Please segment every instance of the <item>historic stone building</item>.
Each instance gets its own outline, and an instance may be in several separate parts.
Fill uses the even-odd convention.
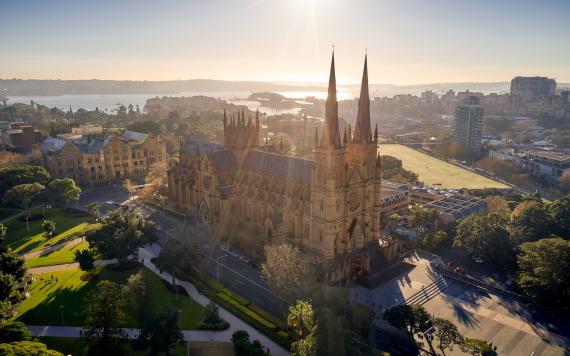
[[[321,137],[315,131],[313,160],[309,160],[267,152],[259,143],[259,118],[246,118],[243,112],[228,118],[224,112],[224,145],[191,140],[181,146],[179,164],[169,169],[169,200],[178,210],[198,216],[204,221],[220,225],[236,224],[243,227],[254,226],[259,232],[260,247],[265,241],[287,241],[293,243],[323,267],[330,281],[343,280],[368,269],[371,255],[377,250],[379,237],[380,161],[377,150],[378,132],[371,130],[367,64],[365,60],[357,118],[353,131],[350,127],[340,135],[334,59],[334,53],[331,65],[324,124]]]
[[[167,158],[165,145],[157,136],[125,130],[121,135],[93,136],[88,136],[78,140],[63,140],[47,136],[34,150],[35,159],[39,159],[54,178],[73,178],[78,184],[89,185],[119,181],[127,178],[142,182],[150,167],[156,162],[165,162]]]

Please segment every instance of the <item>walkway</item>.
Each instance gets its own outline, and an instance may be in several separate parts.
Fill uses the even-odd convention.
[[[75,239],[70,241],[66,241],[47,247],[46,248],[34,251],[24,254],[23,256],[25,260],[31,259],[42,255],[57,251],[58,250],[65,247],[65,246],[81,242],[83,241],[84,237],[79,237]]]
[[[79,263],[75,262],[73,263],[63,264],[47,266],[32,268],[27,269],[27,273],[32,274],[39,274],[52,272],[69,269],[79,268]],[[95,261],[95,266],[101,265],[103,266],[115,263],[117,262],[115,258],[110,260],[99,260]]]
[[[34,337],[42,336],[55,337],[68,337],[77,338],[81,337],[80,332],[82,327],[60,326],[27,325],[28,328]],[[225,331],[221,332],[217,331],[191,330],[182,330],[184,337],[184,341],[194,341],[217,342],[230,342],[227,335],[230,331]],[[139,329],[129,328],[125,328],[126,333],[130,339],[136,339],[139,334]],[[228,337],[231,339],[231,332]]]

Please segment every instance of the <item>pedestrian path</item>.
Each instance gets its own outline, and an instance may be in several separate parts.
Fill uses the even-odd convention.
[[[69,269],[79,268],[79,263],[75,262],[73,263],[63,264],[47,266],[32,268],[27,269],[28,274],[39,274],[52,272]],[[99,265],[103,266],[115,263],[118,261],[115,259],[111,259],[109,260],[99,260],[95,261],[95,266],[99,266]]]
[[[45,248],[27,253],[23,255],[24,259],[27,260],[37,257],[42,255],[51,253],[61,249],[68,245],[75,244],[83,241],[84,237],[79,237],[75,239],[70,241],[65,241]]]
[[[80,332],[82,327],[60,326],[27,325],[28,328],[34,337],[39,337],[43,336],[52,337],[68,337],[77,338],[81,337]],[[198,330],[182,330],[184,341],[224,342],[230,342],[227,337],[227,332]],[[135,339],[139,336],[140,330],[133,328],[125,328],[123,329],[127,334],[130,339]]]
[[[234,332],[238,330],[243,330],[247,331],[251,339],[257,339],[270,351],[272,356],[283,355],[289,355],[289,352],[269,338],[225,309],[219,306],[219,314],[221,318],[227,321],[230,325],[228,330],[216,332],[216,339],[213,341],[224,341],[231,342],[231,337]],[[151,259],[159,255],[160,249],[158,245],[155,244],[139,249],[139,256],[147,268],[155,273],[168,282],[172,282],[172,276],[165,272],[161,273],[153,263],[151,263]],[[177,285],[182,286],[187,291],[188,295],[198,303],[205,307],[211,300],[199,292],[194,285],[188,282],[175,279]]]

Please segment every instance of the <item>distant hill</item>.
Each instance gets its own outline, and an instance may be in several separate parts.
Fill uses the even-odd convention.
[[[0,79],[0,89],[7,89],[6,96],[51,96],[68,94],[72,95],[99,94],[173,94],[185,92],[211,92],[234,91],[238,92],[255,91],[319,91],[324,89],[318,86],[295,86],[253,81],[230,81],[199,79],[171,81],[125,81],[103,80],[31,80],[9,79]]]
[[[326,91],[326,83],[278,83],[254,81],[232,81],[200,79],[169,81],[126,81],[104,80],[40,80],[0,79],[0,89],[7,89],[6,96],[44,96],[94,94],[106,95],[113,94],[175,94],[185,92],[240,92],[315,91]],[[431,90],[437,93],[441,93],[451,89],[457,92],[468,90],[475,92],[492,93],[507,93],[510,88],[510,82],[494,82],[490,83],[466,82],[464,83],[437,83],[412,85],[370,84],[370,90],[371,96],[392,96],[398,94],[410,94],[419,95],[422,91]],[[359,92],[360,84],[344,85],[342,87],[350,90],[356,98]],[[558,83],[559,88],[570,87],[570,83]]]

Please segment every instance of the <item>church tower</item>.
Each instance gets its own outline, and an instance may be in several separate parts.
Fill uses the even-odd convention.
[[[349,250],[353,251],[362,248],[373,239],[379,237],[379,212],[380,190],[380,160],[377,152],[378,138],[377,126],[372,133],[370,118],[370,103],[368,83],[367,56],[365,56],[364,66],[356,122],[352,137],[348,136],[347,153],[347,162],[348,168],[347,175],[348,209],[347,219],[348,223],[348,232]]]
[[[246,120],[246,116],[243,109],[237,112],[237,115],[233,115],[228,122],[225,109],[223,114],[224,140],[224,148],[233,150],[239,162],[242,162],[248,150],[259,148],[259,131],[260,127],[259,122],[259,111],[256,111],[255,121],[252,121],[252,117],[250,115]]]
[[[304,245],[308,249],[316,253],[324,259],[329,261],[342,251],[341,244],[346,227],[345,220],[345,196],[346,174],[345,166],[346,158],[346,150],[341,140],[338,119],[338,105],[336,93],[336,84],[334,51],[332,56],[323,130],[319,141],[318,132],[315,133],[314,161],[311,186],[311,215],[312,221],[309,239]]]

